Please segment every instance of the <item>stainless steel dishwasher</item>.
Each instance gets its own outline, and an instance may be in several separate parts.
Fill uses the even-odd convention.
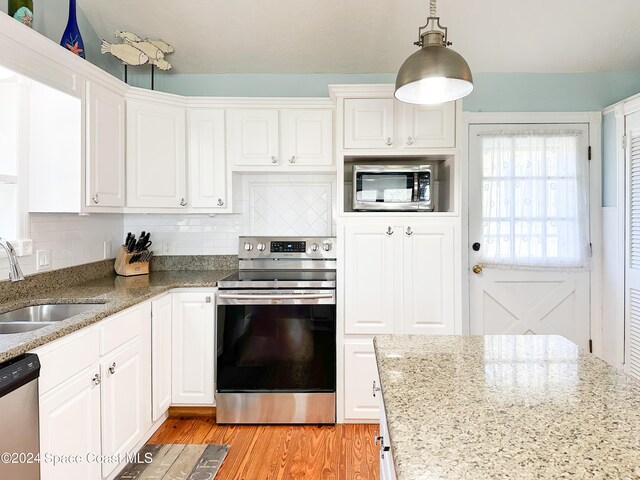
[[[38,395],[38,379],[40,372],[40,363],[36,354],[24,354],[0,365],[0,456],[0,479],[38,480],[40,476],[40,467],[36,457],[39,453],[39,418]]]

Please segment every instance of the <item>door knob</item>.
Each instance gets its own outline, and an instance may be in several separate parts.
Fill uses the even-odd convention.
[[[475,264],[472,268],[473,273],[478,274],[482,273],[483,270],[481,265],[477,264]]]

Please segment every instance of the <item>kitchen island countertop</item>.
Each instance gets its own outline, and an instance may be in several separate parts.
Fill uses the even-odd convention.
[[[180,288],[199,288],[216,287],[218,281],[234,273],[236,271],[218,270],[186,270],[184,271],[160,271],[141,276],[125,277],[110,275],[78,285],[47,291],[41,295],[33,294],[0,304],[0,313],[32,305],[51,303],[102,303],[99,308],[90,312],[74,316],[68,319],[34,331],[17,334],[0,335],[0,362],[7,360],[99,321],[118,312],[173,289]]]
[[[640,384],[561,336],[440,336],[384,335],[375,337],[374,342],[392,451],[398,480],[437,479],[586,479],[640,479]]]

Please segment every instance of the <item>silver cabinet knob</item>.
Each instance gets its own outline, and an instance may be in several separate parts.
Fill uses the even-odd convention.
[[[114,361],[111,366],[108,369],[109,373],[113,375],[114,374],[116,373],[116,364]]]
[[[92,382],[95,387],[101,383],[101,378],[99,374],[95,374],[93,378],[92,377]]]
[[[391,226],[390,225],[385,233],[389,236],[393,235],[394,232]]]
[[[266,247],[266,245],[262,243],[258,243],[257,248],[260,252],[265,251]]]
[[[394,143],[393,142],[391,137],[387,137],[386,141],[386,145],[389,146],[390,146]]]
[[[382,389],[380,387],[376,385],[376,381],[374,379],[373,383],[372,392],[373,397],[376,397],[376,392],[378,392]]]
[[[406,234],[407,236],[411,236],[413,233],[412,229],[410,228],[412,227],[407,227]]]
[[[278,157],[276,156],[271,156],[271,162],[274,164],[278,163]]]
[[[94,204],[98,204],[99,202],[99,197],[97,193],[92,197],[92,200]]]
[[[206,296],[205,299],[205,303],[211,303],[212,299],[211,296]]]
[[[245,251],[252,251],[253,249],[253,244],[249,243],[245,243],[244,246]]]
[[[186,207],[187,203],[185,199],[186,198],[181,198],[180,202],[180,206],[184,207],[185,205]]]
[[[323,243],[322,247],[325,252],[329,252],[332,248],[332,244],[327,242],[328,243]]]
[[[320,249],[319,248],[318,244],[314,243],[311,247],[311,251],[316,252]]]
[[[217,203],[218,206],[222,206],[224,205],[224,201],[220,198],[218,198]]]
[[[407,145],[412,145],[414,142],[413,138],[410,135],[407,139]]]
[[[289,159],[289,163],[293,163],[292,164],[296,162],[296,158],[297,157],[293,156]]]

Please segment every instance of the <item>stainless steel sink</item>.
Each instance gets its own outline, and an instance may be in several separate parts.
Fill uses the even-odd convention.
[[[21,333],[31,331],[51,325],[76,315],[99,309],[104,304],[100,303],[84,303],[80,304],[47,304],[25,307],[4,313],[0,314],[0,334],[10,334]]]

